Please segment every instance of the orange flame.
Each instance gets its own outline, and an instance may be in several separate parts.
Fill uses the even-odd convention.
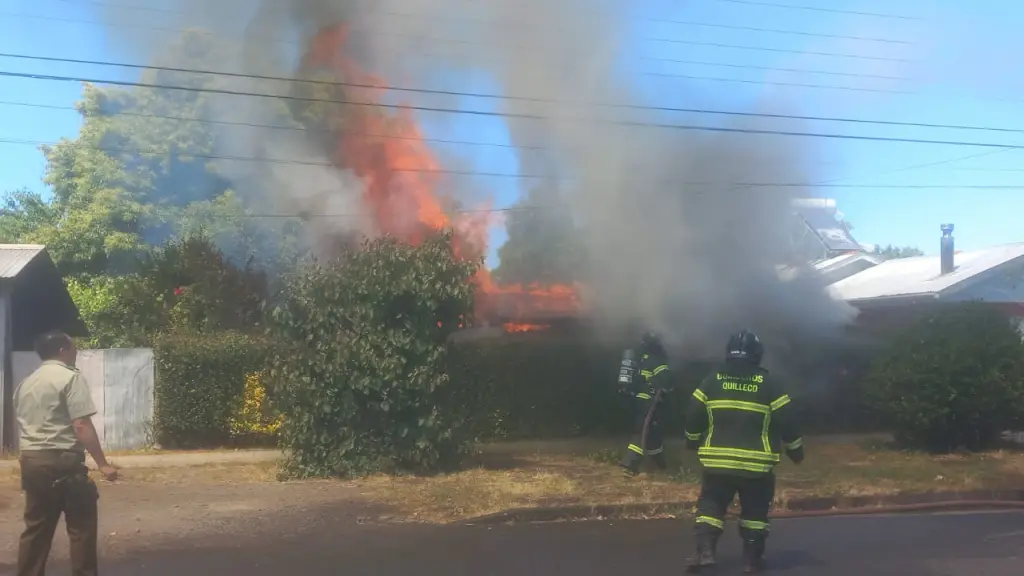
[[[532,324],[526,323],[522,324],[516,323],[505,323],[504,326],[505,331],[511,333],[516,333],[538,331],[549,329],[551,325],[541,324]]]
[[[365,182],[363,198],[379,231],[402,239],[414,245],[422,242],[429,235],[446,227],[454,230],[456,255],[465,258],[478,258],[486,253],[490,213],[461,214],[453,221],[443,209],[435,191],[441,166],[427,144],[410,110],[403,107],[392,113],[386,108],[370,106],[336,106],[339,117],[330,119],[331,126],[343,126],[337,132],[337,141],[331,162],[340,168],[351,170]],[[574,315],[579,309],[578,293],[572,286],[497,286],[487,269],[481,268],[475,278],[479,288],[477,315],[481,317],[530,318],[540,315]],[[339,77],[342,82],[360,85],[359,89],[345,86],[343,100],[372,103],[383,101],[384,82],[362,71],[344,52],[348,29],[340,23],[323,28],[314,36],[302,60],[302,69],[324,69]],[[531,326],[527,324],[511,324],[515,326]]]

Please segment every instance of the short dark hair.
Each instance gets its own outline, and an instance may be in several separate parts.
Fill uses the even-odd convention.
[[[69,346],[72,342],[69,335],[59,330],[53,330],[45,333],[37,337],[34,343],[34,348],[38,356],[44,361],[52,359],[58,356],[61,351]]]

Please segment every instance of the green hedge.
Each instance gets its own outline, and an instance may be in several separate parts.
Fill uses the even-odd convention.
[[[618,394],[616,380],[622,347],[588,343],[583,335],[563,337],[528,333],[474,342],[461,343],[453,347],[448,370],[452,380],[452,409],[459,411],[477,439],[531,439],[628,434],[632,425],[631,405],[628,399]],[[672,433],[681,431],[686,398],[709,368],[708,364],[672,366],[679,392],[670,404],[666,430]]]
[[[192,448],[222,446],[231,443],[230,419],[242,402],[246,374],[264,369],[273,351],[273,345],[265,339],[235,332],[175,333],[162,335],[155,340],[154,351],[156,366],[154,428],[156,441],[165,448]]]

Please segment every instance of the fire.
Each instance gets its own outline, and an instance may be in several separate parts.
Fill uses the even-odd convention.
[[[504,326],[505,331],[511,333],[515,333],[537,331],[545,330],[551,327],[550,325],[542,324],[533,324],[505,323]]]
[[[445,211],[435,191],[441,166],[427,144],[411,110],[366,106],[336,106],[337,118],[330,118],[330,126],[340,126],[331,162],[338,167],[351,170],[365,182],[363,198],[379,231],[417,245],[429,235],[446,227],[454,230],[456,255],[466,258],[477,258],[486,252],[489,226],[493,223],[488,212],[461,214],[453,220]],[[498,286],[486,269],[480,268],[475,279],[479,287],[477,315],[481,317],[532,318],[541,315],[573,315],[579,308],[578,292],[571,286]],[[312,40],[302,60],[303,69],[329,70],[339,81],[361,87],[344,87],[344,100],[363,102],[380,102],[384,100],[385,83],[360,69],[345,53],[347,30],[344,25],[331,25],[321,29]],[[506,328],[527,326],[523,331],[537,329],[531,324],[506,324]]]

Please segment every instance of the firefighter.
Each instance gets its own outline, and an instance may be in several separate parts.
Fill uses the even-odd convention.
[[[724,366],[704,379],[694,393],[687,411],[685,430],[688,449],[696,449],[704,469],[695,527],[697,554],[690,560],[689,572],[715,565],[716,544],[724,529],[724,519],[728,508],[738,492],[741,506],[739,529],[743,540],[744,574],[763,571],[765,544],[770,528],[768,515],[775,491],[774,468],[779,462],[782,449],[794,463],[799,464],[804,460],[803,441],[796,423],[790,397],[779,383],[769,377],[768,371],[762,368],[763,345],[755,333],[745,330],[729,338]]]
[[[667,364],[667,355],[660,339],[656,334],[649,332],[644,334],[637,352],[639,356],[639,378],[634,378],[631,383],[623,392],[632,398],[634,426],[634,432],[620,465],[626,475],[632,477],[638,474],[645,456],[651,456],[658,468],[662,470],[666,468],[663,440],[664,397],[672,392],[672,386]],[[650,412],[650,420],[645,437],[644,430]]]

